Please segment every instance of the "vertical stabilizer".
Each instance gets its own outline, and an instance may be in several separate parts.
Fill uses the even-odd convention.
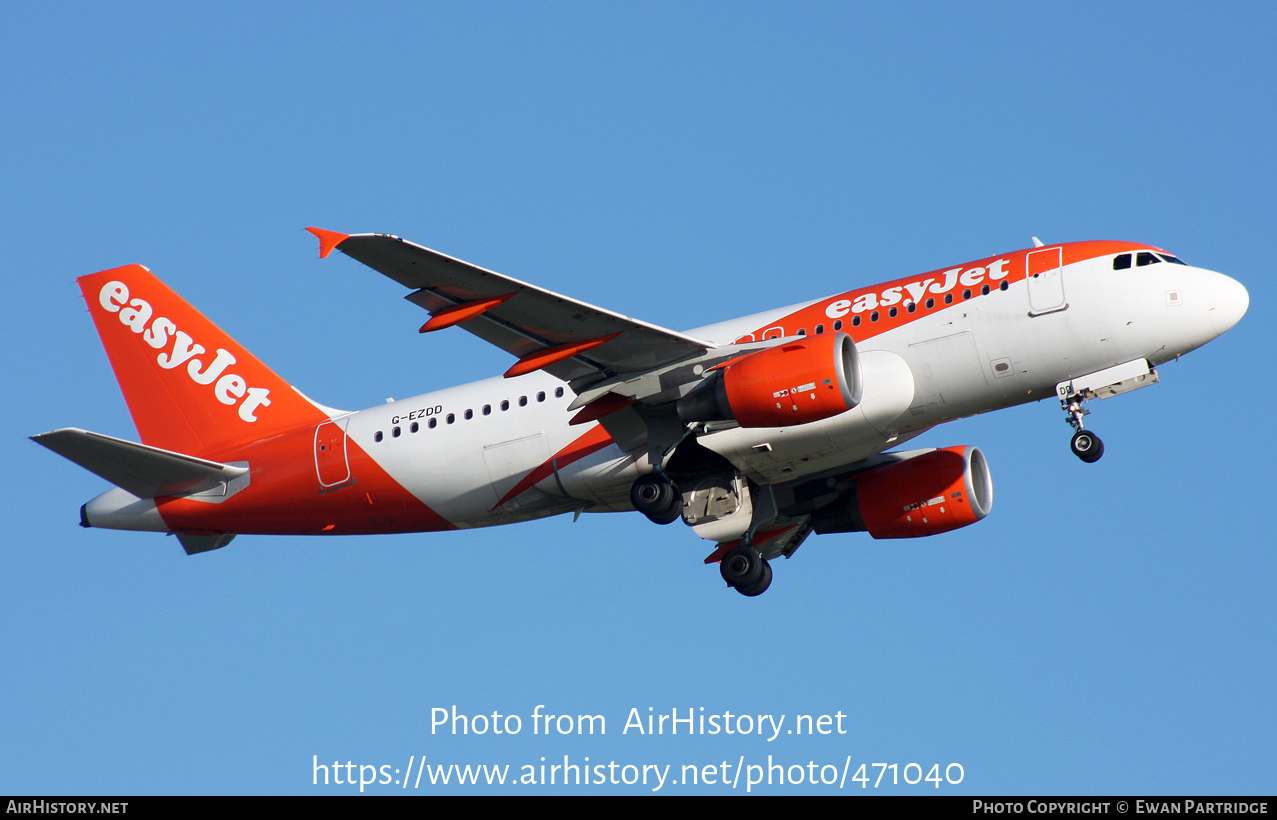
[[[233,445],[259,440],[289,429],[322,421],[327,415],[140,265],[130,265],[80,277],[79,283],[143,443],[153,446],[197,456]]]

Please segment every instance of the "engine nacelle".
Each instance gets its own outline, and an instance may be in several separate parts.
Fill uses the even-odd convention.
[[[679,415],[686,421],[702,421],[726,418],[734,420],[742,427],[755,428],[789,426],[814,422],[845,412],[858,404],[863,393],[859,359],[854,343],[848,334],[839,332],[808,337],[753,353],[723,366],[721,378],[712,387],[687,397],[678,404]]]
[[[977,447],[957,446],[923,452],[912,457],[875,468],[859,476],[853,494],[834,508],[820,509],[812,518],[816,533],[867,531],[875,539],[918,537],[947,532],[980,521],[991,510],[993,495],[991,476],[986,459]]]

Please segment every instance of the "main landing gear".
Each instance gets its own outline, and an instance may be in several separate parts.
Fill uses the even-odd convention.
[[[725,582],[743,595],[754,598],[767,590],[771,583],[773,575],[771,567],[759,550],[751,544],[748,532],[738,545],[726,552],[720,561],[720,572]],[[654,471],[639,477],[631,487],[630,496],[632,506],[656,524],[668,524],[681,517],[683,512],[683,495],[677,485],[664,473]]]
[[[671,523],[681,516],[683,507],[682,494],[672,480],[662,473],[652,472],[642,476],[633,483],[630,493],[632,506],[656,524],[664,525]]]
[[[1091,412],[1083,408],[1086,398],[1081,392],[1061,397],[1061,403],[1068,415],[1067,422],[1076,430],[1070,442],[1070,448],[1075,455],[1085,463],[1093,463],[1099,460],[1104,453],[1104,446],[1100,438],[1092,432],[1083,429],[1083,417]]]
[[[747,597],[755,597],[766,591],[770,585],[773,575],[770,565],[757,549],[747,542],[730,549],[720,560],[720,572],[725,582]]]

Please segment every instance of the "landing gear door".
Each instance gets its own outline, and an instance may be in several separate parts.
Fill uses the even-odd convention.
[[[332,490],[350,483],[352,479],[346,447],[346,428],[350,417],[334,420],[325,421],[316,428],[314,449],[316,469],[321,492]]]
[[[1030,252],[1027,256],[1027,282],[1030,306],[1029,315],[1036,316],[1067,309],[1062,276],[1062,248],[1054,247]]]
[[[708,540],[722,542],[738,539],[747,532],[751,523],[754,509],[751,491],[747,480],[739,474],[715,474],[699,481],[683,493],[683,520],[699,536]]]

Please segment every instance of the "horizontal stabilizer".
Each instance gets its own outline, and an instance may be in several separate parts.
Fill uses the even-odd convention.
[[[224,464],[75,428],[65,428],[31,437],[38,443],[140,498],[149,498],[189,494],[209,489],[245,474],[249,468]]]

